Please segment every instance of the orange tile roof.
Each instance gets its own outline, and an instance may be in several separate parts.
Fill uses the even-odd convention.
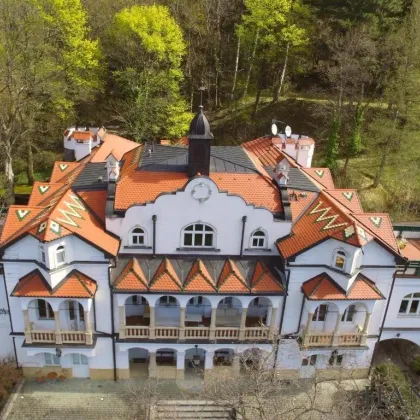
[[[213,280],[204,264],[201,260],[196,260],[184,282],[184,291],[189,292],[216,292],[216,287]]]
[[[66,184],[62,183],[50,183],[40,182],[36,181],[33,186],[31,194],[29,199],[28,206],[36,206],[45,200],[49,198],[61,188]]]
[[[401,252],[404,257],[411,261],[420,261],[420,239],[406,239],[406,241],[405,246],[401,247]]]
[[[332,190],[324,190],[331,196],[341,204],[346,207],[349,211],[359,213],[363,212],[360,200],[358,196],[357,190],[351,189],[336,189]]]
[[[217,284],[217,288],[219,292],[235,293],[240,293],[249,292],[249,289],[244,278],[242,276],[237,268],[231,259],[227,259],[223,267],[218,280]]]
[[[93,162],[105,162],[108,157],[112,152],[116,159],[120,161],[126,153],[138,147],[139,145],[138,143],[110,133],[105,133],[102,139],[103,143],[102,143],[97,151],[90,161]]]
[[[95,294],[98,286],[94,280],[82,273],[76,270],[72,270],[53,290],[47,281],[38,269],[36,269],[20,279],[16,285],[12,293],[12,296],[21,297],[26,297],[77,298],[92,298]]]
[[[330,170],[327,168],[302,168],[302,169],[306,174],[310,175],[310,177],[320,184],[325,188],[330,189],[334,189],[334,183]]]
[[[287,190],[289,197],[291,211],[292,213],[292,220],[294,221],[298,219],[302,213],[312,202],[317,195],[317,193],[308,191],[304,191],[296,190],[288,188]],[[296,194],[297,201],[293,201],[289,196]],[[301,196],[303,192],[306,196]]]
[[[107,195],[107,191],[103,190],[96,191],[92,190],[88,190],[86,191],[78,191],[78,194],[89,208],[91,210],[98,216],[101,221],[105,223],[106,216],[105,215]]]
[[[71,137],[77,140],[79,140],[86,141],[91,139],[93,135],[94,134],[89,131],[79,131],[77,130],[72,133]]]
[[[148,283],[146,278],[138,262],[134,257],[128,263],[122,272],[117,279],[114,286],[117,291],[148,291]]]
[[[265,265],[258,259],[251,282],[251,291],[255,293],[261,293],[268,292],[272,293],[279,292],[283,292],[284,290],[283,288],[271,274]]]
[[[376,286],[375,283],[362,274],[358,274],[347,292],[338,285],[328,274],[324,272],[307,281],[302,284],[302,290],[308,300],[379,300],[384,299],[384,297]]]
[[[74,162],[56,161],[54,165],[50,179],[49,183],[60,183],[67,182],[68,178],[74,173],[77,168],[81,171],[84,167],[84,164],[80,162]]]
[[[150,291],[170,291],[174,292],[182,290],[182,286],[180,281],[170,261],[166,258],[164,258],[161,263],[156,272],[150,284]]]

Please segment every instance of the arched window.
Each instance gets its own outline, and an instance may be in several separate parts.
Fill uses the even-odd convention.
[[[202,223],[195,223],[197,224],[192,224],[184,228],[182,238],[184,247],[202,247],[211,248],[215,247],[215,233],[214,229],[210,226]]]
[[[251,248],[261,249],[266,248],[266,235],[262,230],[258,230],[254,232],[251,237]]]
[[[413,293],[404,297],[402,301],[400,306],[399,313],[401,315],[417,316],[420,315],[420,293]]]
[[[65,248],[63,244],[56,249],[56,265],[59,266],[65,264]]]
[[[356,314],[356,305],[353,304],[346,308],[346,309],[342,316],[341,322],[353,322]]]
[[[324,322],[326,318],[328,311],[328,305],[326,304],[322,304],[318,306],[315,311],[312,318],[312,321],[317,322]]]
[[[140,246],[145,244],[145,231],[141,228],[137,227],[133,229],[130,234],[130,244],[135,246],[140,245]]]
[[[54,313],[50,304],[44,300],[40,299],[36,300],[36,305],[38,317],[39,320],[49,320],[54,319]]]
[[[334,268],[344,271],[345,269],[346,260],[347,258],[345,252],[341,250],[340,250],[336,252],[334,256]]]

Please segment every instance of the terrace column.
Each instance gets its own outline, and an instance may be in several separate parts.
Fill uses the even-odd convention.
[[[150,306],[150,318],[149,335],[149,339],[155,339],[155,308],[154,306]]]
[[[120,307],[119,305],[119,338],[124,339],[126,338],[126,324],[125,309],[125,305],[121,305]]]
[[[86,338],[86,344],[88,345],[92,345],[93,343],[93,337],[91,324],[90,315],[90,311],[85,311],[84,316],[85,314],[85,322],[86,330],[85,334]]]
[[[149,378],[157,378],[157,369],[156,356],[156,352],[153,352],[149,351]]]
[[[179,340],[185,340],[185,307],[180,307],[180,323],[179,336]]]
[[[269,339],[272,340],[274,336],[276,323],[277,308],[273,307],[271,311],[271,316],[269,330]]]
[[[304,330],[303,339],[303,344],[304,346],[308,345],[309,341],[311,328],[312,320],[314,314],[311,312],[309,312],[308,315],[307,322]]]
[[[207,380],[211,378],[211,375],[213,368],[214,351],[206,351],[205,354],[204,379]]]
[[[62,344],[62,339],[60,326],[59,317],[59,311],[54,311],[55,327],[56,344]]]
[[[209,339],[211,340],[215,340],[216,336],[216,320],[217,308],[212,308],[211,313],[210,332]]]
[[[368,331],[369,326],[372,313],[367,312],[366,315],[363,329],[361,335],[360,345],[365,345],[366,343]]]
[[[341,321],[343,314],[339,313],[338,312],[337,316],[335,328],[333,333],[332,344],[334,346],[338,346],[340,342],[340,337],[339,330],[341,325]]]
[[[32,343],[31,326],[29,320],[29,316],[28,309],[24,309],[26,310],[23,310],[24,319],[25,335],[25,339],[27,344],[31,344]]]
[[[240,355],[236,353],[233,355],[232,366],[232,372],[235,377],[239,375],[240,373]]]
[[[177,356],[176,363],[176,379],[178,380],[182,380],[184,379],[185,367],[185,352],[181,352],[177,351],[177,353],[176,358]]]
[[[247,313],[247,308],[242,308],[241,318],[240,323],[239,340],[242,341],[246,340],[245,339],[246,319]]]

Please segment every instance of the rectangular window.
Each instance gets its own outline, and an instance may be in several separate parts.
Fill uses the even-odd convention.
[[[75,311],[74,302],[70,301],[72,302],[68,302],[68,304],[69,316],[70,320],[75,320]]]
[[[194,239],[194,246],[202,246],[203,242],[203,235],[198,233],[196,233]]]
[[[407,300],[402,300],[399,311],[400,315],[402,313],[406,313],[408,308],[408,305],[409,301]]]
[[[315,366],[317,361],[317,355],[312,355],[310,358],[310,364],[311,366]]]
[[[184,236],[184,245],[187,246],[192,246],[192,239],[193,235],[189,233],[186,233]]]
[[[54,314],[49,304],[45,301],[41,299],[37,301],[38,315],[39,319],[42,320],[54,319]]]
[[[48,353],[44,353],[45,359],[45,365],[60,365],[60,359],[55,355]]]
[[[138,296],[134,295],[136,296],[132,296],[132,303],[133,305],[137,305],[139,304],[138,301]]]
[[[419,303],[420,301],[418,300],[413,300],[411,304],[410,310],[410,314],[416,314],[418,311]]]
[[[212,246],[213,244],[213,234],[206,234],[205,237],[205,246]]]

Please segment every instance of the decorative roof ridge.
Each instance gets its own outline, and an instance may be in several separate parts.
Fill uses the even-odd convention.
[[[316,285],[308,296],[311,297],[318,289],[323,281],[326,280],[332,283],[334,287],[336,287],[340,293],[341,292],[345,297],[346,295],[346,290],[339,285],[327,272],[323,272],[319,274],[318,274],[302,283],[302,287],[304,286],[303,285],[308,283],[311,281],[316,280],[319,276],[319,279],[316,284]]]
[[[52,295],[52,289],[50,285],[42,273],[39,269],[40,268],[35,268],[35,269],[31,271],[19,279],[10,295],[12,296],[16,296],[16,293],[30,281],[36,276],[34,275],[39,275],[41,281],[45,287],[47,292],[51,295]]]
[[[171,274],[170,269],[174,270],[172,265],[169,260],[167,256],[165,256],[159,265],[150,283],[149,287],[151,287],[165,274],[167,274],[171,279],[180,289],[181,290],[183,290],[183,288],[179,278],[174,277],[172,273]],[[156,274],[163,265],[163,271],[156,277],[155,278]]]
[[[282,284],[278,281],[276,277],[272,275],[272,273],[268,268],[265,263],[258,258],[255,266],[253,275],[251,279],[251,288],[253,288],[258,285],[264,276],[266,275],[270,276],[271,280],[272,280],[281,287],[282,291],[284,288]],[[258,265],[260,265],[262,270],[261,274],[255,279],[254,278]]]
[[[204,280],[212,287],[216,290],[216,286],[214,283],[213,279],[210,274],[209,274],[207,269],[202,261],[202,260],[197,258],[190,270],[184,281],[183,289],[187,287],[197,276],[201,275]],[[198,271],[191,276],[191,272],[193,271],[196,266]],[[206,274],[202,268],[204,265],[204,269],[208,272]]]
[[[95,293],[92,293],[87,287],[83,280],[80,276],[80,274],[85,276],[97,286],[97,282],[88,276],[78,270],[74,268],[53,288],[52,289],[52,294],[53,294],[62,288],[66,283],[73,275],[86,291],[90,296],[94,296]]]
[[[231,258],[227,258],[227,259],[224,264],[220,273],[217,283],[217,289],[218,289],[222,286],[223,286],[229,276],[233,274],[240,282],[244,284],[245,287],[249,289],[249,287],[245,280],[237,268],[235,264]],[[229,272],[225,275],[223,279],[222,278],[223,273],[224,269],[226,266],[229,268]]]
[[[359,272],[348,290],[345,296],[349,296],[352,290],[355,286],[357,281],[362,281],[366,284],[379,295],[383,299],[385,299],[385,296],[383,294],[376,285],[376,283],[365,275],[363,273]]]

